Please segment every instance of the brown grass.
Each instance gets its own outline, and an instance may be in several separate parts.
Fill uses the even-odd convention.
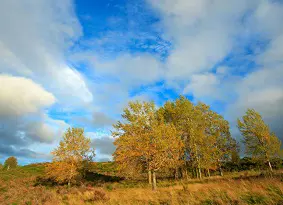
[[[121,204],[125,205],[130,204],[199,204],[217,204],[221,205],[232,204],[276,204],[283,202],[283,185],[281,181],[277,179],[258,179],[256,180],[223,180],[216,183],[194,184],[188,184],[184,186],[178,185],[173,187],[161,188],[154,192],[149,188],[143,188],[119,189],[106,192],[110,199],[108,202],[99,204]]]
[[[142,205],[146,204],[151,205],[160,204],[164,205],[187,204],[193,205],[197,204],[208,205],[225,205],[229,204],[233,205],[254,204],[276,205],[283,204],[283,187],[282,178],[278,175],[272,178],[258,177],[251,177],[247,174],[237,174],[238,179],[233,179],[234,175],[224,178],[214,177],[208,180],[191,180],[184,182],[175,182],[176,185],[167,187],[173,183],[166,181],[159,181],[159,187],[157,191],[152,191],[148,185],[141,183],[140,185],[136,184],[131,188],[126,188],[125,184],[117,183],[110,183],[102,185],[102,187],[93,187],[89,186],[68,188],[63,186],[48,187],[42,186],[34,186],[35,177],[15,178],[8,180],[4,180],[0,178],[0,205],[10,204],[19,205],[32,205],[36,204],[53,205],[67,204],[72,205],[88,204],[109,205]],[[252,172],[250,176],[256,176]]]

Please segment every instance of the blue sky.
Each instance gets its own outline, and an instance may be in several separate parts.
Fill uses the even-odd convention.
[[[273,131],[282,139],[283,97],[283,28],[281,24],[283,17],[283,2],[268,0],[214,0],[159,0],[97,0],[93,1],[51,0],[23,1],[9,0],[0,2],[0,163],[11,155],[17,156],[21,164],[50,160],[50,151],[56,147],[65,129],[72,126],[84,127],[87,135],[93,140],[92,144],[97,150],[97,161],[111,160],[111,155],[114,149],[113,140],[110,135],[111,125],[120,119],[121,112],[130,100],[154,100],[159,107],[167,100],[174,100],[180,95],[185,95],[195,103],[202,101],[210,105],[212,109],[222,114],[230,122],[232,135],[239,141],[241,138],[235,124],[237,118],[241,116],[247,108],[254,108],[260,112]]]

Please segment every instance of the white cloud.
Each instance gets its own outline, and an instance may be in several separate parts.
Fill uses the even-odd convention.
[[[1,29],[0,38],[0,72],[9,74],[25,76],[41,83],[46,88],[51,91],[61,103],[67,102],[71,106],[72,102],[79,105],[77,98],[84,103],[88,103],[92,101],[92,95],[88,88],[84,79],[80,73],[68,65],[65,60],[66,53],[71,45],[82,35],[82,30],[80,25],[74,12],[73,2],[69,0],[55,1],[57,0],[46,1],[42,0],[34,1],[18,1],[12,0],[10,1],[1,1],[0,6],[0,25]]]
[[[216,75],[209,73],[205,73],[207,74],[203,74],[193,75],[190,82],[184,89],[183,93],[186,94],[193,94],[196,98],[200,99],[203,97],[212,96],[216,96],[218,95],[217,91],[218,93],[217,87],[219,86],[220,82]]]
[[[199,100],[221,100],[228,103],[225,115],[232,124],[232,129],[234,129],[236,118],[242,115],[246,108],[254,108],[258,110],[277,132],[282,134],[283,131],[278,124],[279,119],[283,118],[282,108],[283,78],[283,54],[282,50],[283,42],[283,29],[282,25],[283,15],[283,5],[281,1],[258,0],[244,1],[246,0],[234,1],[218,0],[214,1],[206,0],[176,0],[176,1],[164,0],[160,1],[155,0],[147,2],[153,6],[161,17],[161,22],[169,38],[173,43],[173,49],[166,62],[167,70],[166,74],[167,82],[177,88],[182,89],[184,93],[189,93]],[[225,65],[224,58],[230,55],[234,59],[233,64]],[[255,67],[253,67],[248,63],[241,65],[243,59],[254,63]],[[254,49],[254,53],[248,54],[245,49]],[[253,47],[249,48],[252,43]]]
[[[55,98],[52,93],[47,92],[45,89],[31,80],[23,77],[16,77],[5,75],[0,75],[0,115],[9,115],[7,116],[16,115],[22,115],[30,113],[34,113],[38,112],[42,108],[51,106],[55,102]]]
[[[53,119],[45,114],[45,109],[50,107],[55,102],[55,98],[52,93],[47,92],[46,90],[36,83],[29,79],[22,77],[17,77],[5,75],[0,75],[0,107],[1,137],[0,141],[2,140],[4,144],[11,145],[20,144],[18,145],[31,144],[37,142],[46,143],[50,143],[52,142],[62,135],[63,130],[67,128],[67,124],[63,121]]]
[[[251,3],[242,0],[238,1],[227,1],[219,0],[215,1],[205,0],[191,0],[193,1],[180,0],[174,1],[166,0],[160,1],[149,1],[160,13],[163,20],[162,22],[167,30],[168,34],[173,40],[174,48],[170,55],[169,55],[167,63],[168,69],[166,76],[169,80],[175,79],[184,80],[188,80],[192,74],[210,71],[216,63],[222,61],[227,54],[231,51],[234,45],[234,37],[240,30],[240,19],[245,12],[252,7],[254,1],[248,1]]]
[[[135,55],[129,54],[121,54],[111,59],[106,59],[100,58],[102,57],[98,55],[84,54],[80,54],[83,56],[77,56],[78,60],[83,59],[81,60],[86,60],[93,66],[93,70],[96,75],[104,75],[114,79],[118,80],[121,85],[131,89],[131,86],[139,86],[145,84],[152,83],[163,77],[163,70],[162,64],[158,59],[151,55],[147,54],[140,53]]]

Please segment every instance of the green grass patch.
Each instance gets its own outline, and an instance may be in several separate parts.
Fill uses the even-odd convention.
[[[21,178],[25,178],[29,177],[42,175],[44,171],[44,166],[42,165],[28,165],[26,166],[20,166],[16,168],[8,170],[0,170],[0,179],[7,181],[12,179]]]

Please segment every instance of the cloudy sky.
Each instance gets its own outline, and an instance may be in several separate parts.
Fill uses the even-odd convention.
[[[283,136],[283,19],[283,1],[277,0],[113,0],[25,0],[0,0],[0,162],[4,161],[6,157],[12,155],[17,156],[21,164],[50,160],[49,153],[58,143],[65,129],[71,126],[84,127],[87,134],[92,139],[97,151],[96,161],[109,160],[114,149],[110,135],[111,125],[120,118],[121,111],[128,101],[137,99],[142,100],[153,100],[160,106],[167,100],[173,100],[181,94],[186,96],[194,102],[202,101],[210,105],[212,109],[224,115],[231,124],[231,131],[234,137],[241,140],[235,124],[237,117],[241,116],[248,107],[258,110],[272,129],[282,140]]]

